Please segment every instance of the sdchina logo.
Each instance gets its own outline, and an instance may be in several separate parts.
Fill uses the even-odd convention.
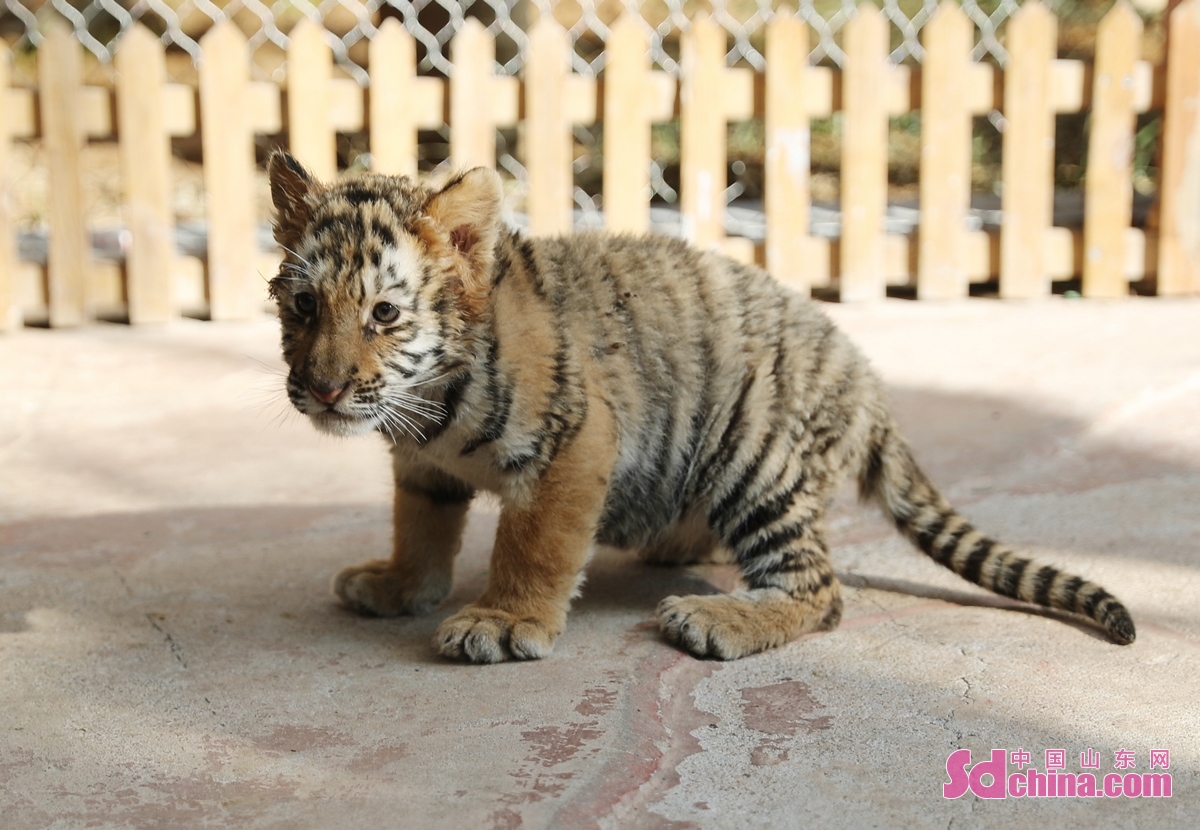
[[[1113,769],[1123,771],[1104,774],[1084,770],[1101,770],[1100,754],[1090,747],[1080,753],[1080,772],[1066,772],[1066,752],[1062,749],[1045,749],[1043,772],[1032,765],[1032,755],[1023,749],[1012,750],[993,749],[989,759],[973,763],[970,749],[960,749],[950,754],[946,762],[946,771],[949,781],[942,786],[944,799],[956,799],[969,792],[982,799],[1062,797],[1073,798],[1137,798],[1141,797],[1168,798],[1172,796],[1172,784],[1169,749],[1154,749],[1149,751],[1149,772],[1136,772],[1136,751],[1121,749],[1114,751]]]

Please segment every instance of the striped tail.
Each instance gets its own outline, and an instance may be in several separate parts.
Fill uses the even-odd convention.
[[[1088,617],[1104,629],[1115,643],[1125,645],[1135,641],[1135,626],[1125,606],[1098,584],[1018,555],[1012,548],[996,542],[978,531],[947,502],[913,459],[910,449],[889,424],[880,432],[859,478],[860,497],[877,500],[905,536],[931,558],[965,579],[1000,595]]]

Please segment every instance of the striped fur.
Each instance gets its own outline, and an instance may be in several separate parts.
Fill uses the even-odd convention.
[[[279,303],[290,400],[321,429],[341,435],[380,431],[391,441],[396,480],[393,556],[343,570],[333,588],[344,604],[366,613],[385,615],[426,612],[447,596],[468,504],[479,489],[499,494],[502,507],[486,592],[440,626],[435,643],[441,653],[480,662],[541,657],[551,652],[595,543],[642,550],[652,562],[686,562],[725,557],[739,565],[746,587],[730,595],[668,597],[657,611],[666,637],[696,655],[734,658],[783,644],[803,632],[836,627],[843,603],[822,533],[822,518],[840,481],[857,476],[862,496],[878,501],[915,546],[966,579],[998,593],[1091,618],[1118,643],[1132,642],[1135,630],[1125,607],[1094,583],[1030,561],[979,533],[943,499],[916,464],[887,411],[880,381],[857,350],[813,304],[779,286],[762,271],[666,238],[588,234],[532,241],[501,226],[499,179],[482,168],[455,177],[438,189],[391,177],[363,176],[332,184],[316,183],[292,158],[277,154],[270,165],[279,241],[289,253],[271,289]]]

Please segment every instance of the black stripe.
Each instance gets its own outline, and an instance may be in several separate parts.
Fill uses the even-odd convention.
[[[699,396],[700,403],[689,418],[688,437],[681,462],[681,469],[677,471],[677,479],[674,488],[682,500],[692,487],[694,480],[683,476],[694,476],[696,464],[705,434],[705,421],[710,410],[708,401],[707,390]],[[708,383],[705,377],[704,383],[706,390]]]
[[[754,381],[754,375],[748,375],[743,382],[742,387],[733,405],[728,422],[717,444],[717,449],[709,459],[705,462],[695,480],[697,487],[701,490],[707,489],[707,480],[710,472],[715,468],[724,468],[740,444],[746,428],[745,415],[746,400]]]
[[[790,508],[795,498],[795,494],[803,479],[795,482],[766,501],[761,502],[724,536],[727,545],[736,548],[747,538],[756,534],[766,527],[782,518]]]
[[[1063,607],[1069,610],[1074,610],[1079,591],[1085,583],[1085,580],[1080,577],[1076,576],[1068,580],[1062,587],[1062,603]]]
[[[882,444],[889,439],[885,431],[871,446],[859,477],[859,486],[860,498],[865,500],[869,497],[879,497],[882,493]]]
[[[533,465],[538,460],[538,454],[531,452],[527,452],[522,454],[501,459],[500,464],[501,469],[506,473],[516,473],[521,472]]]
[[[497,366],[499,343],[498,339],[493,339],[486,358],[485,369],[487,377],[485,391],[489,408],[479,434],[466,444],[461,452],[464,456],[473,453],[480,447],[498,440],[503,435],[511,414],[513,395],[512,389],[502,383]]]
[[[930,524],[918,530],[909,522],[909,526],[913,528],[914,538],[919,547],[930,556],[934,556],[932,549],[932,544],[943,531],[948,520],[952,514],[938,512]],[[937,559],[944,564],[944,559]]]
[[[738,330],[743,343],[752,333],[750,328],[751,320],[751,307],[752,303],[749,291],[749,281],[744,277],[744,273],[740,269],[734,268],[732,273],[740,278],[732,280],[732,287],[735,294],[736,303],[732,304],[738,315]]]
[[[738,563],[744,567],[748,566],[750,562],[766,554],[773,552],[806,534],[808,524],[806,520],[779,529],[765,536],[746,548],[736,551]]]
[[[783,374],[784,363],[788,353],[785,342],[785,334],[791,319],[785,314],[786,306],[778,305],[772,309],[777,315],[775,328],[771,341],[776,353],[772,366],[772,372],[774,383],[774,395],[771,405],[772,411],[779,412],[780,408],[790,398]]]
[[[979,585],[982,565],[990,555],[995,544],[992,540],[985,537],[978,542],[976,547],[967,558],[960,574],[964,579],[975,584]]]
[[[577,374],[571,370],[569,358],[570,353],[565,326],[560,329],[553,374],[554,389],[551,393],[543,417],[543,428],[550,445],[545,460],[552,461],[566,443],[578,430],[587,413],[587,398],[582,393]],[[562,321],[561,294],[554,303],[556,318]]]
[[[318,220],[312,231],[312,236],[318,238],[330,231],[335,230],[339,236],[346,236],[356,239],[362,236],[362,226],[358,216],[328,213]]]
[[[469,455],[481,447],[500,439],[503,435],[511,414],[513,399],[512,390],[505,388],[500,394],[498,404],[488,414],[482,426],[480,433],[467,443],[461,452],[464,456]]]
[[[397,487],[404,492],[425,498],[435,505],[440,506],[463,504],[470,501],[474,496],[474,490],[465,484],[453,482],[448,480],[441,487],[425,486],[410,482],[400,482]]]
[[[543,284],[541,272],[537,264],[534,247],[530,239],[521,239],[518,245],[528,277],[536,295],[542,298],[546,296],[545,288]]]
[[[1056,568],[1049,566],[1043,566],[1034,577],[1034,594],[1033,601],[1040,606],[1050,607],[1049,595],[1051,586],[1055,578],[1060,573]]]
[[[918,507],[928,501],[931,484],[924,476],[908,448],[898,436],[888,433],[889,445],[887,449],[899,459],[898,463],[905,478],[903,482],[898,484],[897,489],[902,500],[909,503],[914,507]]]
[[[467,171],[463,171],[454,175],[435,195],[439,195],[444,194],[458,186],[464,179]]]
[[[291,171],[296,174],[306,182],[313,182],[311,174],[290,154],[282,151],[275,154],[275,158],[280,158]]]
[[[833,326],[830,322],[821,332],[819,340],[814,344],[815,358],[806,374],[804,388],[809,389],[820,388],[814,381],[822,372],[831,349],[829,342],[829,338],[833,330]]]
[[[348,201],[352,205],[357,207],[365,203],[379,200],[379,196],[364,189],[357,187],[350,187],[336,194]]]
[[[792,574],[811,572],[817,572],[820,567],[818,563],[810,561],[793,560],[783,562],[772,570],[761,572],[765,575]],[[817,580],[821,587],[828,587],[832,582],[832,574],[827,571],[821,571],[821,577]]]
[[[428,443],[438,437],[452,424],[456,417],[458,407],[461,403],[471,380],[471,374],[464,372],[451,380],[444,389],[442,402],[444,411],[440,420],[432,425],[421,443]]]
[[[1087,616],[1094,617],[1094,613],[1097,605],[1101,603],[1103,600],[1111,598],[1110,594],[1102,588],[1098,588],[1094,593],[1090,594],[1081,606],[1080,611]]]
[[[1017,559],[1014,563],[1005,563],[997,577],[993,590],[998,594],[1012,598],[1019,598],[1019,588],[1024,572],[1030,563],[1029,559]]]
[[[502,245],[499,250],[493,270],[492,288],[493,290],[500,285],[505,276],[512,269],[512,261],[508,249]]]
[[[365,270],[363,250],[357,245],[353,250],[349,263],[343,263],[347,267],[337,276],[340,282],[349,284],[354,291],[355,298],[361,305],[365,300],[366,288],[362,275]]]
[[[393,231],[378,219],[373,219],[371,225],[371,229],[374,234],[385,247],[395,247],[396,241]]]
[[[675,434],[677,423],[676,414],[674,408],[668,405],[666,409],[661,442],[650,467],[656,480],[665,485],[671,485],[670,476],[670,466],[671,456],[677,447]]]
[[[949,561],[962,538],[974,529],[970,523],[964,521],[963,525],[949,536],[946,541],[939,545],[935,548],[936,554],[934,558],[940,562]],[[936,538],[932,541],[936,542]]]
[[[771,431],[765,437],[753,458],[740,472],[738,480],[708,512],[709,525],[715,528],[722,528],[731,517],[732,513],[738,508],[746,492],[757,477],[763,464],[773,448],[777,433]]]

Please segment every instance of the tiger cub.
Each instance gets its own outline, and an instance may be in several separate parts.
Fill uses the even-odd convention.
[[[480,168],[461,173],[436,190],[407,178],[370,175],[318,183],[293,157],[279,152],[269,160],[276,237],[287,256],[269,288],[279,307],[289,400],[321,430],[342,436],[381,431],[392,443],[395,483],[393,556],[342,569],[332,586],[341,603],[362,613],[382,616],[427,613],[447,596],[469,504],[479,489],[497,493],[502,504],[485,593],[439,625],[434,644],[443,655],[481,663],[546,657],[552,650],[596,544],[638,549],[657,563],[734,562],[745,587],[727,595],[666,597],[656,610],[664,637],[695,655],[727,659],[749,655],[838,624],[843,603],[822,532],[822,518],[840,481],[853,474],[863,498],[877,501],[915,546],[965,579],[997,593],[1092,619],[1118,644],[1132,643],[1136,633],[1127,608],[1097,584],[1033,562],[981,533],[949,505],[915,462],[886,405],[880,381],[862,356],[813,303],[783,288],[761,270],[665,237],[591,234],[531,240],[501,224],[501,185],[495,172]]]

